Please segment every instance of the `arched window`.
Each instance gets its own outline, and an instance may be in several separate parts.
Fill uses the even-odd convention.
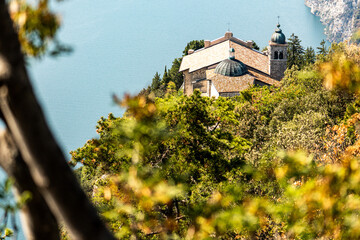
[[[274,59],[278,59],[278,51],[275,51],[274,55]]]
[[[283,59],[284,58],[282,50],[279,54],[279,59]]]

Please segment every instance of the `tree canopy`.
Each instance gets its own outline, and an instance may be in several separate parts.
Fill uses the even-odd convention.
[[[5,226],[9,214],[20,208],[25,217],[24,226],[28,237],[34,239],[115,239],[172,239],[360,239],[359,203],[360,199],[359,136],[360,104],[358,96],[360,87],[360,51],[358,46],[341,43],[332,45],[328,50],[323,41],[314,64],[314,49],[308,47],[305,52],[298,37],[293,34],[289,40],[289,68],[279,87],[255,87],[242,91],[238,97],[217,99],[204,97],[197,90],[189,97],[176,90],[182,82],[178,70],[182,59],[176,58],[170,69],[165,68],[162,78],[157,72],[150,87],[136,97],[126,96],[121,100],[115,97],[114,101],[127,110],[122,117],[109,116],[99,120],[97,128],[98,138],[88,140],[83,147],[71,152],[71,165],[81,165],[71,171],[59,147],[54,139],[32,89],[23,55],[38,57],[68,52],[68,48],[58,42],[57,35],[60,23],[45,0],[30,5],[24,1],[0,1],[0,47],[2,72],[0,70],[0,117],[7,129],[0,133],[0,165],[14,180],[13,184],[18,202],[6,202],[11,180],[0,186],[0,199],[4,201],[4,221],[0,228],[0,239],[8,238],[14,233]],[[184,50],[201,48],[204,41],[191,41]],[[59,223],[64,223],[63,231],[59,235]],[[74,177],[74,171],[81,183],[82,189]]]
[[[354,179],[358,172],[357,148],[358,134],[355,126],[358,121],[358,101],[351,84],[357,84],[356,68],[342,69],[341,80],[349,73],[349,85],[338,87],[336,71],[350,62],[357,65],[359,49],[341,44],[333,45],[325,62],[310,63],[299,70],[295,67],[288,70],[279,88],[255,87],[242,91],[238,97],[217,99],[204,97],[197,90],[191,97],[169,90],[164,97],[150,100],[142,96],[133,97],[127,96],[119,104],[128,110],[123,117],[110,116],[99,120],[97,130],[100,138],[89,140],[83,147],[72,152],[72,164],[83,163],[82,167],[77,170],[83,186],[108,223],[118,238],[158,239],[180,238],[201,239],[228,239],[245,238],[270,239],[274,238],[295,239],[333,238],[338,239],[359,237],[357,199],[360,193],[357,187],[359,181]],[[331,90],[323,86],[324,78],[326,82],[332,79]],[[340,54],[347,61],[340,63],[336,62]]]

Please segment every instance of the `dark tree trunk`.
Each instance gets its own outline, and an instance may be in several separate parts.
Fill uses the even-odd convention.
[[[86,240],[115,239],[107,229],[94,208],[84,193],[67,163],[63,154],[55,140],[47,124],[43,113],[37,101],[30,83],[28,75],[25,67],[23,55],[20,50],[20,45],[8,12],[8,8],[5,0],[0,0],[0,110],[18,149],[25,162],[38,189],[58,221],[63,220],[73,239]]]
[[[31,198],[22,208],[20,213],[21,215],[22,227],[28,240],[44,239],[51,240],[60,240],[58,223],[49,208],[41,194],[39,192],[34,182],[26,165],[18,151],[10,135],[4,131],[5,132],[0,132],[0,164],[7,174],[15,180],[14,185],[15,196],[18,198],[26,191],[31,192]]]

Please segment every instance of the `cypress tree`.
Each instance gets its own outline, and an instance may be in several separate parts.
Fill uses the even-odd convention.
[[[162,80],[165,85],[165,88],[169,82],[172,81],[171,77],[168,71],[166,65],[165,68]]]
[[[183,77],[182,73],[179,73],[179,71],[181,63],[182,58],[175,58],[172,64],[172,66],[170,70],[169,71],[170,76],[172,80],[175,84],[176,85],[176,89],[179,89],[183,82]]]

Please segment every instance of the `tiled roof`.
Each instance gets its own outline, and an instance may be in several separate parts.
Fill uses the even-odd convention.
[[[252,75],[258,80],[265,83],[265,84],[270,85],[279,86],[280,83],[281,82],[272,78],[267,74],[257,71],[254,69],[249,68],[248,70],[251,75]]]
[[[232,37],[228,39],[224,38],[215,41],[221,40],[222,42],[217,43],[205,48],[200,49],[189,55],[184,56],[180,67],[180,72],[187,70],[191,72],[216,64],[228,58],[229,56],[229,49],[234,47],[235,51],[235,58],[242,62],[246,65],[258,70],[267,74],[269,73],[269,61],[267,56],[258,51],[252,49],[246,46],[246,42],[236,38]]]
[[[248,74],[236,77],[231,77],[220,75],[215,73],[214,69],[208,70],[206,72],[206,78],[212,81],[216,89],[219,93],[226,92],[238,92],[247,89],[251,85],[253,85],[257,80],[265,84],[263,85],[270,85],[279,86],[280,82],[274,79],[270,78],[270,76],[266,74],[256,70],[252,68],[248,68]]]
[[[233,41],[230,41],[230,46],[228,47],[236,49],[235,50],[235,58],[242,62],[246,65],[265,73],[269,73],[269,61],[268,56],[265,55],[259,52],[249,48],[241,45]]]

